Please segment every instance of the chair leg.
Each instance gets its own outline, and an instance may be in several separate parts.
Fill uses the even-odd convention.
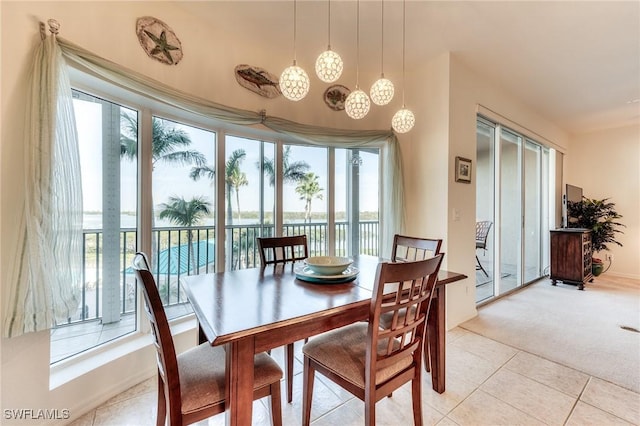
[[[422,426],[422,414],[421,391],[421,375],[417,373],[417,377],[412,380],[412,400],[414,420],[414,426]]]
[[[365,389],[365,425],[370,426],[375,426],[376,419],[375,412],[375,408],[376,402],[371,393],[367,393]],[[391,394],[387,395],[390,396]]]
[[[285,355],[285,372],[286,376],[287,396],[287,402],[292,404],[293,382],[293,375],[294,353],[294,344],[292,343],[286,346]]]
[[[281,397],[280,382],[278,382],[271,384],[270,388],[271,410],[272,426],[282,426],[282,414]]]
[[[306,355],[304,358],[303,385],[303,395],[302,418],[302,426],[309,426],[310,422],[310,415],[312,403],[313,389],[314,383],[315,371],[311,364],[310,360]]]
[[[426,372],[430,372],[430,356],[429,339],[428,326],[425,326],[424,331],[423,346],[422,350],[423,354],[423,359],[424,367]]]
[[[164,385],[162,380],[160,374],[158,374],[158,387],[157,410],[157,420],[156,422],[157,426],[164,426],[166,418],[166,411],[167,407],[166,402],[166,397],[164,393]]]
[[[488,279],[489,275],[488,274],[481,264],[476,253],[476,257],[477,263],[476,270],[481,270],[485,275]]]

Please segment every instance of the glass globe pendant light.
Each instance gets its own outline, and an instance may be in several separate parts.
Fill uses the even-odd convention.
[[[343,70],[343,61],[339,54],[331,50],[330,33],[331,35],[331,2],[329,0],[328,5],[328,46],[327,50],[320,54],[316,61],[315,68],[316,74],[320,80],[327,83],[331,83],[337,81],[341,75]]]
[[[381,49],[381,77],[371,86],[370,93],[371,99],[374,104],[381,106],[386,105],[393,99],[394,93],[394,85],[390,80],[385,78],[383,69],[384,65],[384,0],[381,0],[382,12]]]
[[[406,0],[403,0],[403,52],[402,56],[403,66],[402,72],[403,88],[403,105],[401,109],[395,113],[392,119],[392,128],[399,133],[405,133],[411,130],[415,124],[415,117],[412,111],[406,108],[405,103],[405,44],[406,10]]]
[[[360,119],[364,117],[368,114],[370,107],[370,101],[368,95],[358,87],[359,71],[359,0],[358,0],[357,5],[357,57],[356,80],[356,86],[354,91],[349,94],[345,101],[345,110],[348,116],[354,119]]]
[[[279,82],[280,90],[284,97],[293,101],[298,101],[304,98],[308,94],[310,86],[309,78],[306,72],[301,67],[297,66],[296,61],[296,1],[294,0],[294,57],[292,66],[287,67],[281,74]]]

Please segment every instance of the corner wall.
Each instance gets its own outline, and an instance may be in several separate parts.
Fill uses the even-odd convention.
[[[606,252],[612,254],[614,258],[612,266],[606,273],[640,280],[640,263],[637,258],[640,251],[640,124],[618,128],[609,129],[572,136],[570,141],[569,152],[565,160],[566,170],[565,178],[566,182],[583,188],[583,195],[589,198],[601,199],[608,198],[616,205],[616,211],[624,217],[619,221],[627,227],[619,228],[623,233],[615,237],[624,247],[609,243],[609,250],[596,255],[604,260]],[[605,267],[609,264],[605,260]]]

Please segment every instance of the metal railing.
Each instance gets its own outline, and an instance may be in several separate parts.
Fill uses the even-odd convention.
[[[155,228],[152,233],[151,269],[157,282],[164,305],[169,307],[186,303],[187,299],[178,282],[182,276],[214,272],[216,264],[215,251],[215,227],[200,226],[187,228],[173,227]],[[83,230],[82,275],[82,287],[80,293],[80,306],[76,314],[55,326],[61,326],[99,320],[102,316],[102,289],[105,284],[102,279],[101,269],[104,262],[103,233],[101,229]],[[225,239],[227,258],[225,268],[233,270],[259,266],[260,258],[256,241],[257,236],[274,236],[274,225],[227,225]],[[122,228],[120,232],[120,248],[117,254],[121,268],[119,287],[120,297],[120,315],[135,313],[137,290],[134,271],[129,267],[136,251],[137,232],[135,228]],[[355,250],[348,250],[349,223],[341,222],[335,224],[335,255],[347,255],[350,251],[378,256],[379,221],[361,221],[359,225],[359,247]],[[310,256],[328,255],[328,223],[296,223],[283,225],[283,235],[307,234]]]

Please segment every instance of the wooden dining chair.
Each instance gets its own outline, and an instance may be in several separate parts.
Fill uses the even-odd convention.
[[[413,262],[383,263],[378,264],[369,313],[369,323],[360,322],[319,335],[304,345],[303,408],[303,426],[309,425],[315,372],[320,373],[365,402],[365,425],[375,426],[375,403],[411,380],[414,425],[422,425],[421,368],[424,332],[430,304],[443,254],[432,258]],[[380,322],[380,316],[391,313],[393,319],[386,328]]]
[[[391,258],[392,262],[400,262],[422,260],[432,257],[440,253],[443,239],[434,239],[406,236],[395,234],[393,242]],[[423,349],[424,366],[426,371],[430,372],[430,363],[429,348],[427,344]],[[388,323],[391,319],[389,315],[382,315],[381,320],[382,326],[388,326]],[[425,333],[424,342],[428,342],[428,331],[425,326]]]
[[[308,247],[306,235],[294,235],[296,236],[272,237],[257,237],[256,240],[258,245],[261,263],[264,266],[271,264],[294,262],[303,260],[308,258]]]
[[[294,235],[296,236],[272,237],[257,237],[256,240],[258,245],[261,262],[263,268],[271,264],[279,264],[291,262],[301,261],[308,258],[307,235]],[[294,343],[289,343],[285,349],[285,371],[287,390],[287,401],[291,404],[293,397],[293,375],[294,353]],[[309,340],[305,338],[305,343]]]
[[[225,351],[223,347],[204,343],[177,355],[170,328],[159,293],[145,254],[137,252],[131,265],[135,271],[138,283],[142,288],[145,300],[145,310],[150,322],[157,355],[158,381],[157,426],[165,425],[167,417],[169,426],[188,425],[225,411],[225,390],[226,386],[225,369]],[[266,353],[256,354],[254,361],[254,400],[270,396],[271,403],[272,425],[282,426],[280,382],[283,374],[277,363]]]
[[[440,253],[442,243],[442,239],[432,239],[406,236],[395,234],[393,242],[391,258],[392,262],[408,261],[423,260],[434,256]]]

